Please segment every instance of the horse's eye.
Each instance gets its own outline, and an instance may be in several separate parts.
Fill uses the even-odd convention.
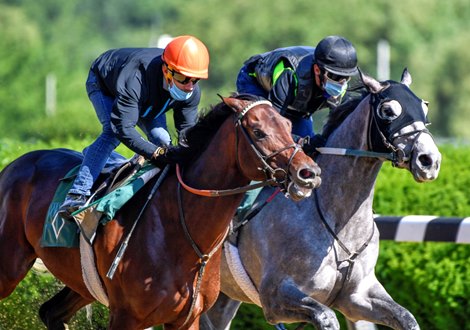
[[[266,134],[262,131],[258,129],[254,129],[253,131],[253,135],[258,139],[262,139],[266,137]]]
[[[390,100],[392,101],[387,101],[382,103],[377,110],[378,116],[382,119],[390,122],[394,120],[400,116],[402,112],[402,108],[400,103],[399,102],[395,100]]]

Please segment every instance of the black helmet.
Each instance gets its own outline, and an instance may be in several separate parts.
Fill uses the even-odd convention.
[[[327,71],[340,76],[351,76],[357,73],[357,57],[355,49],[351,42],[344,38],[339,36],[328,36],[320,41],[315,49],[315,58],[316,62],[319,66]]]

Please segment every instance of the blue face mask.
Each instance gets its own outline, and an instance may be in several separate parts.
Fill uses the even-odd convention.
[[[169,91],[172,98],[178,101],[184,101],[190,98],[193,92],[186,92],[178,88],[174,82],[169,88]]]
[[[335,98],[341,96],[346,92],[347,86],[347,82],[343,83],[335,82],[331,80],[327,79],[323,86],[326,93],[330,96]]]

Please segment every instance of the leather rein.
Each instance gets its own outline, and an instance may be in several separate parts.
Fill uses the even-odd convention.
[[[272,102],[265,100],[262,100],[251,103],[240,112],[235,121],[235,128],[239,127],[244,136],[248,141],[251,148],[263,165],[259,169],[265,173],[266,180],[257,183],[231,189],[217,190],[196,189],[185,184],[182,178],[182,171],[177,163],[176,168],[176,172],[179,183],[188,191],[194,194],[207,197],[217,197],[238,194],[269,185],[276,185],[280,186],[282,191],[286,190],[288,186],[288,170],[296,154],[301,150],[301,146],[295,143],[285,146],[267,156],[256,144],[252,139],[246,130],[241,121],[248,111],[257,106],[264,104],[272,106]],[[291,148],[295,149],[294,150],[288,161],[287,170],[280,168],[274,168],[268,164],[269,160],[282,152]],[[236,158],[239,169],[240,168],[239,157],[239,134],[237,129],[236,132]]]

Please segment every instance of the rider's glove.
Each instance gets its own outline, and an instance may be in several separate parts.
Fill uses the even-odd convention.
[[[313,154],[316,150],[316,148],[324,146],[326,142],[325,138],[320,134],[317,134],[312,137],[307,137],[309,136],[299,139],[299,143],[302,147],[303,150],[307,155],[312,156]]]
[[[183,146],[164,146],[162,147],[157,147],[150,160],[153,164],[159,167],[163,167],[167,164],[173,165],[177,163],[186,163],[191,157],[190,149]]]
[[[158,167],[163,167],[168,163],[166,160],[166,159],[165,155],[167,151],[167,147],[157,147],[150,159],[151,162]]]

